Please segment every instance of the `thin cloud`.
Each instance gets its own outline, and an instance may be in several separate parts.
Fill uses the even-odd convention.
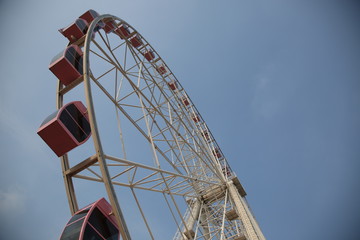
[[[0,190],[0,212],[1,214],[12,215],[20,213],[24,211],[26,197],[25,196],[25,192],[18,186],[12,186],[8,188],[10,189],[4,190]]]
[[[0,130],[5,133],[14,138],[18,144],[20,144],[19,148],[25,150],[29,153],[33,153],[34,156],[39,156],[35,159],[46,159],[47,156],[41,145],[39,145],[39,139],[36,134],[36,129],[30,125],[28,121],[26,121],[27,117],[23,116],[16,112],[12,111],[3,104],[0,104]]]

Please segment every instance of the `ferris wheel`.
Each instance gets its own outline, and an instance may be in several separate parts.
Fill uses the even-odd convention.
[[[46,119],[37,132],[60,158],[66,191],[72,218],[67,224],[60,239],[141,239],[201,239],[263,240],[265,239],[246,201],[246,193],[236,175],[231,169],[217,142],[191,99],[166,63],[157,52],[136,29],[122,19],[112,15],[100,15],[92,9],[77,18],[69,27],[59,30],[69,41],[67,47],[53,59],[49,68],[58,77],[57,102],[57,111]],[[74,181],[85,182],[91,186],[104,186],[104,198],[91,205],[79,206],[78,199],[81,195],[90,196],[92,187],[85,189],[75,187]],[[91,215],[96,204],[104,204],[100,211],[115,227],[118,231],[106,230],[108,237],[100,229],[110,225],[91,223]],[[89,220],[91,224],[83,224]]]

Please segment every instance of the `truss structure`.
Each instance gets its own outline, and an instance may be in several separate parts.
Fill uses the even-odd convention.
[[[84,56],[83,71],[85,75],[66,87],[59,83],[57,94],[57,105],[59,109],[63,105],[64,97],[83,82],[94,144],[94,153],[81,160],[72,161],[71,155],[64,155],[61,159],[66,190],[71,212],[78,210],[77,193],[73,183],[74,179],[103,183],[118,221],[122,238],[131,239],[132,233],[129,229],[127,219],[118,201],[117,188],[125,188],[129,190],[146,230],[148,239],[166,239],[157,233],[152,224],[153,218],[148,218],[144,205],[152,205],[151,200],[141,200],[143,191],[153,192],[165,201],[164,209],[170,218],[165,221],[172,222],[174,234],[173,239],[202,239],[261,240],[265,239],[245,199],[246,193],[234,172],[231,169],[213,135],[183,87],[161,57],[139,32],[123,20],[111,15],[101,15],[92,22],[86,35],[75,44],[83,47]],[[124,26],[128,28],[129,37],[115,32],[107,33],[97,27],[101,22],[105,23],[111,21],[118,27]],[[140,42],[139,47],[132,42],[134,38]],[[132,141],[131,146],[126,143],[128,138]],[[152,53],[151,58],[145,56],[148,52]]]

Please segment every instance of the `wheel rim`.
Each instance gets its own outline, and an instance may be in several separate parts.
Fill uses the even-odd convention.
[[[235,175],[228,175],[231,171],[219,147],[198,111],[170,69],[150,44],[130,25],[121,19],[111,15],[100,15],[90,24],[84,43],[84,62],[83,66],[85,93],[95,150],[95,154],[89,157],[91,163],[85,169],[89,172],[86,176],[79,173],[64,178],[72,214],[78,209],[72,178],[77,178],[104,183],[107,194],[116,216],[123,239],[130,239],[130,234],[113,186],[122,186],[129,189],[149,237],[155,239],[161,237],[154,231],[150,218],[146,216],[146,210],[135,191],[144,190],[161,194],[173,223],[174,239],[182,239],[190,236],[196,239],[225,239],[242,234],[251,237],[246,231],[246,223],[239,219],[227,220],[225,214],[235,207],[226,185]],[[103,140],[99,126],[104,123],[104,119],[98,124],[94,95],[98,96],[101,92],[115,108],[116,118],[118,126],[122,156],[111,155],[103,147]],[[124,132],[120,118],[127,119],[150,146],[153,161],[132,161],[124,142]],[[102,30],[95,33],[98,24],[105,20],[115,21],[116,25],[126,24],[131,30],[132,36],[138,36],[142,41],[142,46],[136,48],[129,38],[122,39],[114,33],[106,33]],[[70,169],[68,156],[64,155],[62,159],[63,173]],[[153,50],[155,57],[150,62],[144,57],[145,50]],[[63,96],[58,94],[58,108],[62,106]],[[163,65],[168,73],[160,73],[158,68]],[[101,67],[96,67],[97,61],[102,61]],[[112,87],[108,84],[109,79],[114,80]],[[98,92],[93,94],[94,85]],[[117,37],[119,44],[113,44]],[[175,91],[171,83],[176,83]],[[130,226],[130,233],[135,228]],[[58,93],[62,88],[60,83]]]

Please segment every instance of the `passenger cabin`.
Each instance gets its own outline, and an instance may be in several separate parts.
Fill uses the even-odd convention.
[[[91,9],[87,11],[78,18],[85,20],[88,24],[89,26],[93,20],[99,16],[99,13],[98,13],[94,10]],[[94,29],[95,32],[101,29],[101,28],[105,28],[105,24],[101,21],[97,24],[99,25]]]
[[[215,148],[212,152],[215,157],[220,158],[222,157],[220,150],[217,148]]]
[[[143,43],[140,37],[136,34],[129,39],[130,41],[132,46],[136,48],[141,47],[139,46],[143,45]]]
[[[168,81],[168,86],[169,86],[172,91],[173,89],[173,91],[177,89],[177,83],[173,80],[169,82]]]
[[[193,113],[192,116],[193,121],[196,123],[198,123],[200,120],[200,118],[197,114]]]
[[[69,103],[65,105],[60,109],[47,117],[43,122],[39,128],[37,133],[45,142],[55,153],[59,157],[87,141],[91,134],[91,131],[86,107],[79,101],[75,101]]]
[[[126,24],[123,24],[119,25],[115,30],[115,32],[119,35],[121,39],[128,38],[130,34],[130,32],[129,28]]]
[[[144,56],[150,63],[155,57],[155,56],[154,52],[150,49],[148,50],[146,50],[144,54]]]
[[[106,33],[108,33],[113,32],[116,28],[117,25],[116,25],[115,21],[114,21],[110,19],[105,19],[104,22],[105,24],[103,28]]]
[[[222,167],[222,171],[223,173],[226,177],[230,177],[231,176],[231,172],[229,167],[226,165]]]
[[[65,28],[59,29],[59,32],[67,38],[70,42],[71,43],[73,43],[78,40],[86,34],[88,27],[88,23],[86,20],[79,18],[77,19],[76,19],[74,23],[73,23],[69,26]]]
[[[208,131],[206,130],[205,130],[201,132],[201,134],[204,138],[205,140],[209,141],[210,140],[210,136]]]
[[[53,58],[49,66],[49,70],[59,79],[62,84],[67,85],[74,81],[83,75],[83,54],[80,48],[76,45],[69,45],[65,50],[61,52]]]
[[[185,106],[188,106],[190,104],[189,100],[187,96],[183,96],[182,95],[181,100]]]
[[[68,222],[63,231],[59,240],[119,240],[119,230],[116,221],[115,217],[112,212],[112,208],[110,204],[103,198],[94,203],[76,212],[73,216]]]
[[[164,64],[159,65],[161,66],[156,67],[157,72],[162,75],[166,73],[167,71],[167,70]]]
[[[97,17],[99,16],[99,13],[98,13],[94,10],[91,9],[87,11],[78,18],[80,18],[84,20],[89,24]]]

